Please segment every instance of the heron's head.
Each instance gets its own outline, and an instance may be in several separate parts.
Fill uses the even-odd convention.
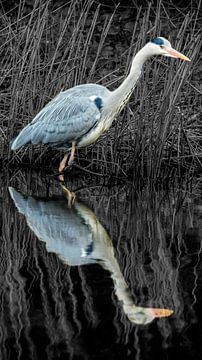
[[[187,61],[191,61],[190,59],[181,53],[174,49],[172,47],[169,41],[166,39],[162,37],[156,37],[158,38],[151,39],[149,43],[147,44],[148,50],[149,51],[151,55],[160,55],[168,57],[178,58]]]

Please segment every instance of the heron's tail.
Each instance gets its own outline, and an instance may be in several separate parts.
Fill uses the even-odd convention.
[[[27,199],[19,192],[12,187],[8,187],[10,195],[14,202],[17,208],[20,213],[24,214],[27,206]]]
[[[22,130],[16,138],[12,140],[10,144],[11,148],[11,150],[16,150],[20,148],[20,147],[24,145],[32,143],[31,142],[31,130],[29,125]]]

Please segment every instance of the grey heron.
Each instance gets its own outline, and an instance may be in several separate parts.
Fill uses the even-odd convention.
[[[148,42],[133,58],[131,68],[128,75],[119,87],[112,91],[101,85],[95,84],[88,84],[78,85],[65,91],[61,92],[46,105],[25,128],[23,128],[19,134],[12,142],[11,149],[16,150],[24,145],[31,144],[46,144],[52,147],[68,150],[60,163],[59,170],[60,175],[59,178],[64,183],[64,170],[68,157],[69,151],[71,151],[68,163],[69,167],[72,164],[76,148],[84,147],[96,141],[98,137],[110,127],[114,119],[123,108],[129,99],[141,74],[142,68],[146,60],[155,55],[160,55],[190,61],[186,56],[172,48],[170,42],[162,37],[157,37]]]
[[[170,309],[145,307],[136,305],[125,280],[116,257],[112,241],[104,227],[101,224],[92,210],[80,202],[75,201],[72,207],[67,206],[67,202],[63,197],[53,198],[38,199],[31,196],[25,196],[10,186],[9,190],[10,194],[19,212],[25,216],[28,225],[35,234],[39,240],[45,242],[47,251],[52,253],[56,253],[62,262],[70,266],[81,266],[98,263],[105,269],[110,272],[114,285],[114,290],[118,300],[129,320],[136,324],[147,324],[156,318],[168,317],[174,312]]]

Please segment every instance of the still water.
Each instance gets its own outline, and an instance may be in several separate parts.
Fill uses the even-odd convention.
[[[168,190],[156,190],[148,187],[138,191],[127,186],[108,188],[95,182],[91,187],[76,183],[72,184],[73,188],[80,188],[74,205],[69,207],[57,181],[34,174],[19,172],[5,177],[1,191],[1,246],[0,255],[1,273],[0,352],[2,360],[19,359],[143,359],[170,359],[179,355],[184,359],[202,359],[202,274],[201,257],[202,223],[202,205],[196,188],[192,193],[184,190],[182,186],[173,186]]]

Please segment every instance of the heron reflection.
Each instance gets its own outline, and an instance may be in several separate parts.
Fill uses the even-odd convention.
[[[117,260],[112,242],[107,232],[101,224],[92,210],[77,200],[70,208],[65,198],[59,198],[37,199],[31,196],[25,196],[10,186],[9,192],[19,212],[25,215],[28,225],[40,240],[46,242],[46,248],[48,252],[56,253],[61,260],[66,264],[70,266],[80,266],[94,263],[98,263],[105,269],[109,271],[114,284],[115,293],[119,301],[122,305],[124,312],[130,321],[137,324],[146,324],[151,322],[155,318],[170,316],[174,312],[168,309],[152,308],[136,306],[132,297]]]

